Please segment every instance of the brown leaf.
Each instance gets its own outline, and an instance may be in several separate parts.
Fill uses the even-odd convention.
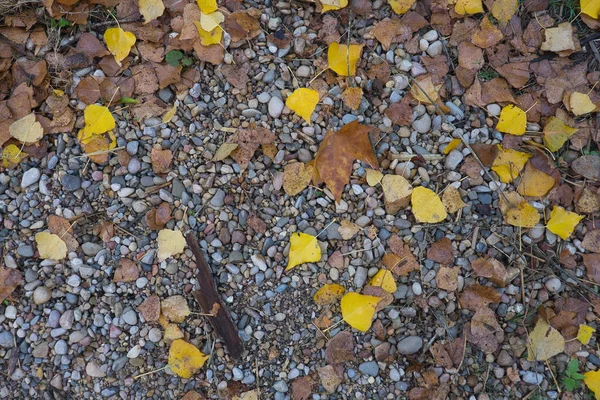
[[[236,11],[226,16],[223,26],[224,26],[224,31],[231,35],[231,41],[234,43],[244,39],[249,40],[257,36],[261,33],[261,27],[259,22],[260,12],[259,10],[251,8],[251,9]]]
[[[453,264],[454,260],[453,250],[452,246],[452,242],[446,236],[438,241],[432,244],[430,248],[427,251],[427,258],[433,261],[443,264],[449,265]]]
[[[482,100],[485,104],[507,102],[515,103],[515,100],[507,83],[503,78],[495,78],[491,80],[482,84]]]
[[[453,47],[458,47],[459,44],[464,41],[470,41],[473,35],[473,31],[477,28],[477,21],[471,18],[465,18],[461,21],[458,21],[454,24],[451,37],[450,36],[449,45]]]
[[[514,278],[518,272],[518,270],[514,269],[509,272],[498,260],[491,258],[492,259],[479,258],[471,263],[471,266],[477,276],[486,278],[497,285],[503,287],[507,285]]]
[[[385,50],[389,49],[392,43],[402,42],[410,38],[412,33],[407,27],[403,25],[400,19],[396,18],[391,19],[389,18],[385,18],[375,24],[370,33],[380,42]]]
[[[486,49],[492,47],[498,43],[503,39],[503,35],[501,31],[490,21],[487,15],[481,20],[480,25],[474,33],[473,32],[472,43],[481,48]]]
[[[85,55],[92,58],[97,57],[101,57],[106,56],[110,54],[101,41],[96,38],[92,33],[84,32],[80,37],[75,48],[77,52]]]
[[[586,268],[588,278],[593,281],[600,284],[600,254],[583,254],[583,262]]]
[[[149,211],[148,212],[145,217],[147,223],[150,229],[155,230],[159,230],[163,228],[171,219],[171,209],[168,203],[162,202],[157,208]]]
[[[150,94],[155,92],[159,90],[158,79],[154,69],[150,63],[146,63],[133,66],[131,70],[135,85],[134,94],[140,95],[141,94]]]
[[[571,163],[571,167],[577,174],[581,175],[586,178],[595,181],[600,180],[600,156],[595,154],[585,155],[575,160]]]
[[[389,240],[389,244],[390,248],[394,254],[387,256],[389,255],[384,256],[384,265],[395,274],[399,276],[406,276],[411,272],[415,270],[419,270],[420,266],[410,248],[407,244],[405,244],[399,236],[392,236]],[[394,259],[392,265],[386,265],[385,260],[386,256]],[[394,255],[398,258],[393,257]]]
[[[177,83],[181,81],[181,77],[182,65],[172,66],[168,64],[153,63],[155,72],[158,80],[159,88],[160,90],[172,84]]]
[[[426,69],[433,77],[433,82],[436,83],[444,82],[445,78],[449,71],[449,64],[446,55],[438,55],[432,58],[427,56],[421,57],[421,61]]]
[[[484,57],[483,50],[476,46],[466,41],[459,44],[458,62],[461,67],[471,70],[478,70],[482,68],[485,62]]]
[[[597,190],[593,190],[589,187],[585,187],[577,198],[575,205],[575,209],[577,213],[591,214],[596,212],[600,210],[600,197],[597,192]]]
[[[229,138],[228,143],[233,143],[238,144],[238,148],[230,155],[238,162],[242,171],[246,169],[255,152],[261,144],[269,144],[275,141],[276,137],[270,130],[262,127],[253,126],[245,129],[239,129]]]
[[[447,351],[442,343],[438,341],[430,347],[430,351],[433,356],[435,360],[436,364],[442,366],[446,368],[452,368],[453,366],[452,360],[449,355]]]
[[[497,156],[498,151],[498,147],[496,145],[486,144],[472,144],[471,147],[480,160],[485,166],[490,167],[493,163]]]
[[[343,380],[343,368],[341,368],[341,373],[339,373],[333,365],[326,365],[325,367],[316,367],[321,383],[321,384],[328,393],[333,393],[341,383]]]
[[[160,298],[156,295],[152,295],[147,298],[138,306],[138,310],[142,315],[147,322],[156,322],[159,320],[161,311]]]
[[[0,302],[2,302],[11,295],[18,285],[23,284],[23,280],[21,272],[15,269],[9,268],[0,267]]]
[[[399,125],[410,125],[413,121],[413,117],[412,108],[409,103],[410,101],[410,97],[405,95],[400,102],[391,104],[386,110],[385,114],[394,124]]]
[[[503,77],[506,79],[511,86],[518,89],[523,87],[529,80],[530,76],[529,69],[529,62],[514,62],[510,63],[507,63],[499,67],[495,67],[496,71]]]
[[[363,94],[363,90],[359,87],[347,87],[342,94],[342,99],[345,105],[349,108],[356,111],[359,107],[362,99]]]
[[[250,64],[247,62],[242,64],[234,64],[236,65],[228,64],[221,66],[221,71],[223,75],[230,84],[234,87],[240,90],[245,90],[249,79]]]
[[[494,304],[499,302],[501,298],[501,294],[493,288],[477,284],[473,284],[462,291],[459,296],[459,302],[462,308],[470,309],[474,311],[482,307],[486,307],[490,304]]]
[[[48,218],[48,228],[50,232],[61,237],[67,246],[69,251],[75,251],[79,248],[79,244],[73,234],[71,222],[65,218],[60,216],[54,215],[50,215]]]
[[[596,229],[587,232],[582,242],[582,247],[587,250],[596,253],[600,253],[600,229]]]
[[[435,278],[436,284],[438,288],[450,292],[452,292],[458,289],[458,277],[460,269],[456,267],[441,266],[437,272]]]
[[[376,312],[382,311],[384,309],[394,301],[393,295],[385,290],[380,286],[374,286],[368,285],[363,288],[362,294],[376,297],[380,298],[375,309]]]
[[[496,351],[504,336],[503,331],[498,322],[495,313],[490,308],[485,307],[477,309],[477,310],[472,318],[470,325],[470,331],[467,335],[468,340],[480,348],[483,352],[488,354]]]
[[[114,275],[113,282],[129,282],[136,281],[139,277],[139,271],[136,263],[135,262],[125,258],[121,258],[119,261],[119,265],[116,270]]]
[[[341,331],[328,341],[325,353],[326,362],[329,364],[339,364],[344,362],[353,360],[355,357],[354,350],[355,340],[353,334],[349,331]]]
[[[98,225],[97,224],[98,232],[94,234],[96,234],[101,238],[104,243],[108,243],[114,236],[114,224],[108,221],[102,220],[104,221],[100,221]]]
[[[311,397],[312,393],[312,388],[315,383],[310,376],[303,376],[305,377],[296,378],[292,383],[292,400],[307,400]]]
[[[169,172],[169,168],[173,158],[173,154],[171,150],[163,150],[155,148],[152,148],[150,157],[151,159],[153,172],[156,174],[163,174]]]
[[[378,168],[378,163],[377,158],[373,150],[369,136],[372,127],[359,124],[356,120],[341,128],[338,132],[329,131],[321,143],[315,158],[315,165],[320,176],[331,191],[337,202],[341,199],[344,186],[348,183],[352,170],[352,166],[355,160],[359,160],[368,164],[370,168]]]
[[[97,102],[100,97],[100,88],[98,82],[92,76],[87,76],[81,80],[77,86],[75,91],[80,100],[87,104],[93,104]]]

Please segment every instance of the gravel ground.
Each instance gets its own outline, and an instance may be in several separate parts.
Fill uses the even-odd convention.
[[[201,78],[187,93],[159,92],[162,99],[180,104],[177,116],[166,127],[155,117],[137,124],[118,119],[117,140],[127,150],[104,166],[88,162],[72,134],[58,135],[46,158],[25,160],[17,169],[0,172],[0,239],[4,246],[4,265],[22,270],[25,282],[0,309],[0,398],[179,398],[192,389],[209,398],[228,398],[228,393],[259,389],[261,399],[291,399],[294,380],[308,375],[314,382],[312,399],[407,399],[407,391],[420,385],[420,366],[430,366],[453,399],[487,398],[498,399],[519,398],[539,389],[541,398],[559,398],[552,377],[543,363],[528,362],[510,346],[523,337],[521,322],[524,310],[519,277],[505,288],[495,312],[505,336],[498,353],[486,355],[469,343],[461,368],[457,372],[435,365],[428,349],[434,342],[458,337],[473,313],[459,308],[456,293],[438,289],[435,277],[440,264],[427,258],[426,250],[443,236],[451,240],[460,272],[457,292],[475,281],[469,262],[485,254],[506,261],[518,255],[518,229],[502,224],[497,189],[507,186],[477,171],[465,148],[420,164],[396,159],[397,154],[439,155],[441,145],[463,135],[472,143],[497,143],[503,138],[493,130],[490,115],[499,115],[500,105],[490,104],[485,111],[465,108],[458,92],[446,103],[452,112],[445,123],[432,106],[415,106],[413,126],[395,126],[382,112],[408,92],[407,74],[417,75],[424,71],[419,55],[411,55],[395,45],[386,54],[373,39],[367,39],[361,69],[382,58],[398,68],[384,87],[376,87],[363,73],[353,79],[366,91],[359,109],[353,113],[343,106],[340,86],[333,83],[317,108],[311,127],[301,121],[281,101],[297,86],[305,87],[318,71],[312,59],[292,59],[270,52],[263,33],[248,47],[234,51],[235,57],[248,59],[250,80],[243,91],[231,86],[217,68],[202,67]],[[417,225],[409,210],[387,215],[381,189],[365,183],[365,166],[357,162],[339,205],[327,189],[308,188],[291,198],[282,189],[283,168],[290,160],[311,161],[327,130],[336,129],[353,120],[378,127],[382,134],[375,147],[382,171],[406,176],[414,186],[423,185],[438,191],[449,185],[459,188],[467,205],[458,219],[435,225]],[[240,361],[230,359],[203,316],[191,315],[179,326],[187,339],[212,356],[205,367],[191,379],[181,379],[167,369],[137,379],[132,377],[166,366],[169,343],[160,324],[146,322],[139,305],[153,293],[161,299],[183,294],[193,311],[200,312],[190,293],[196,284],[191,251],[159,263],[156,256],[156,235],[145,223],[146,213],[164,202],[172,208],[174,218],[165,226],[198,232],[200,244],[211,263],[219,288],[248,351]],[[325,283],[337,283],[358,292],[375,273],[392,236],[399,236],[413,251],[422,268],[399,280],[393,302],[379,313],[372,329],[362,334],[341,323],[324,334],[312,323],[323,313],[311,297]],[[270,128],[278,138],[273,159],[258,151],[244,174],[230,158],[214,163],[209,160],[230,134],[221,128],[248,127],[252,122]],[[304,3],[276,4],[268,0],[261,7],[270,32],[283,23],[292,31],[291,53],[299,54],[316,35]],[[63,263],[37,259],[34,235],[46,229],[50,214],[78,221],[73,227],[79,247]],[[564,296],[574,289],[547,267],[526,265],[524,286],[531,306]],[[323,250],[322,262],[306,264],[284,274],[290,232],[302,231],[314,235],[324,230],[319,236]],[[321,380],[330,364],[325,352],[338,336],[354,346],[339,372],[344,380],[328,395]],[[154,148],[172,150],[174,155],[171,171],[160,176],[153,172],[149,152]],[[129,282],[114,282],[115,271],[123,258],[136,261],[140,276]],[[540,227],[523,234],[521,243],[555,245],[558,237]],[[441,54],[443,41],[435,31],[424,31],[420,48],[431,55]],[[343,240],[336,229],[344,218],[364,227],[352,240]],[[105,244],[94,229],[102,220],[115,223],[114,235]],[[372,20],[356,21],[352,36],[360,39]],[[570,358],[563,353],[552,362],[561,370]],[[574,253],[581,250],[577,239],[562,244]],[[600,366],[600,358],[580,350],[591,365]],[[336,323],[340,318],[339,308],[323,312]],[[381,0],[372,3],[377,19],[385,16],[380,10]],[[575,267],[576,276],[584,276],[583,267]],[[315,49],[319,57],[325,46]]]

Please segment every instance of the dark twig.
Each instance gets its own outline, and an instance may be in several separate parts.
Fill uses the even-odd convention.
[[[223,303],[217,291],[210,268],[206,262],[203,255],[194,233],[190,231],[186,236],[186,241],[195,258],[197,267],[196,278],[200,288],[192,293],[194,297],[201,307],[204,314],[208,314],[208,318],[213,328],[216,332],[223,340],[232,357],[237,359],[241,358],[244,348],[236,327],[233,323],[228,310]]]

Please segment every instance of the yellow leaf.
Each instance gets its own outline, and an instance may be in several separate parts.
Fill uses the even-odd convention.
[[[571,136],[579,130],[579,129],[571,127],[560,119],[552,115],[548,120],[544,128],[544,144],[552,152],[558,151]]]
[[[526,130],[527,118],[525,112],[519,108],[511,104],[504,107],[501,112],[498,124],[497,123],[496,129],[500,132],[506,133],[514,135],[520,136],[524,134]]]
[[[395,13],[400,15],[405,13],[410,10],[415,2],[415,0],[388,0],[389,3],[392,9]]]
[[[589,326],[584,324],[580,324],[579,327],[578,331],[577,338],[582,344],[587,345],[589,342],[592,336],[595,331],[595,329]]]
[[[42,259],[49,259],[57,261],[64,259],[67,255],[67,248],[66,244],[58,235],[47,232],[39,232],[35,237],[39,254]]]
[[[63,91],[59,89],[53,89],[53,95],[57,97],[60,97],[64,95],[64,91]]]
[[[584,374],[584,381],[586,385],[595,395],[596,400],[600,400],[600,370],[595,371],[590,371]]]
[[[319,95],[316,90],[307,88],[298,88],[287,98],[286,103],[287,107],[299,115],[310,125],[311,116],[319,101]]]
[[[328,51],[328,65],[331,70],[342,76],[353,76],[356,72],[356,67],[361,55],[363,45],[355,44],[341,44],[333,41],[329,46]]]
[[[344,91],[341,96],[343,101],[346,106],[353,110],[357,110],[359,108],[362,98],[363,94],[363,90],[359,87],[347,87]]]
[[[512,206],[505,211],[507,212],[503,212],[504,216],[504,221],[508,224],[518,227],[527,228],[531,228],[535,226],[540,220],[540,216],[537,210],[530,204],[526,201],[522,200],[517,204]]]
[[[569,101],[571,110],[576,116],[580,116],[591,112],[596,109],[596,105],[590,99],[589,95],[582,93],[578,92],[574,92],[570,95],[570,99]]]
[[[366,332],[371,326],[373,317],[375,313],[376,307],[380,300],[380,297],[358,294],[360,293],[350,292],[343,296],[341,302],[341,310],[344,321],[354,328],[363,332]]]
[[[172,256],[180,253],[184,250],[186,242],[180,230],[162,229],[159,233],[157,238],[158,246],[158,256],[160,262]]]
[[[295,232],[291,235],[290,240],[289,260],[286,269],[286,271],[300,264],[308,262],[318,262],[321,258],[321,251],[316,237],[308,234]]]
[[[491,12],[494,17],[500,22],[503,27],[510,21],[510,19],[514,16],[518,9],[518,0],[496,0],[493,4],[491,8]]]
[[[83,133],[85,137],[95,134],[102,134],[114,129],[116,125],[114,118],[108,108],[103,106],[93,104],[87,106],[84,110],[84,116],[85,126],[83,129]]]
[[[338,284],[326,284],[322,287],[315,293],[314,298],[315,303],[322,306],[326,306],[335,303],[342,296],[345,291],[344,287]]]
[[[25,156],[25,155],[20,148],[13,144],[10,144],[3,149],[1,155],[2,163],[5,168],[10,168],[16,166]]]
[[[559,236],[565,241],[572,233],[577,225],[577,224],[585,217],[574,212],[569,211],[559,206],[554,206],[547,224],[547,228],[553,233]]]
[[[594,19],[599,19],[600,15],[600,2],[597,0],[580,0],[580,5],[581,11],[582,13],[587,15]]]
[[[530,154],[511,149],[507,149],[500,145],[498,145],[498,153],[492,165],[492,170],[496,172],[502,182],[509,183],[516,179],[527,161],[531,156]]]
[[[457,148],[462,143],[461,139],[455,138],[456,139],[452,139],[444,148],[443,153],[447,155],[448,154],[453,150]]]
[[[370,169],[366,169],[366,180],[369,186],[373,187],[380,183],[383,177],[383,173],[378,170]]]
[[[314,173],[313,166],[305,164],[301,162],[293,162],[286,165],[284,169],[283,186],[285,193],[291,196],[295,196],[307,187],[311,181]]]
[[[458,190],[452,186],[449,186],[443,193],[442,197],[442,201],[446,209],[450,213],[454,213],[466,206],[466,204],[462,199]]]
[[[412,211],[417,221],[421,223],[437,223],[442,221],[447,217],[447,213],[443,203],[438,195],[430,189],[421,186],[414,188],[411,199]]]
[[[536,197],[545,196],[554,186],[556,182],[555,182],[554,178],[534,167],[531,163],[527,163],[524,171],[521,176],[517,192],[523,196]]]
[[[564,351],[565,341],[563,336],[559,332],[559,331],[549,325],[544,318],[539,318],[539,319],[533,331],[529,334],[528,341],[528,361],[545,361],[554,356]]]
[[[341,9],[347,6],[348,4],[348,0],[320,0],[322,7],[321,13],[324,13],[329,11],[333,11]]]
[[[413,191],[413,188],[409,181],[402,176],[398,175],[387,174],[382,178],[381,183],[385,198],[386,212],[389,214],[396,214],[399,210],[408,206],[410,202],[410,197]]]
[[[140,14],[144,17],[144,24],[146,24],[162,15],[165,9],[164,5],[162,0],[139,0],[138,2],[139,10]]]
[[[484,12],[483,11],[483,6],[481,0],[457,0],[455,6],[455,12],[461,15],[470,14],[470,15]]]
[[[182,378],[189,378],[201,368],[209,357],[198,350],[195,346],[180,339],[176,339],[172,343],[169,351],[168,364],[172,371]]]
[[[121,61],[127,57],[132,47],[136,41],[135,35],[131,32],[125,31],[122,28],[118,27],[116,28],[110,28],[105,31],[104,38],[108,49],[114,56],[115,60],[120,67]]]
[[[161,316],[163,316],[168,320],[175,323],[182,323],[185,319],[191,312],[188,305],[185,297],[180,295],[176,295],[168,297],[160,302],[161,312]]]
[[[416,81],[411,87],[410,92],[413,98],[423,103],[428,104],[432,104],[432,101],[435,102],[439,99],[439,90],[441,87],[441,85],[434,85],[430,76],[429,75]]]
[[[208,46],[220,43],[222,38],[222,33],[223,33],[222,29],[218,28],[211,31],[210,32],[203,29],[199,21],[192,21],[196,27],[201,41],[201,45]]]
[[[36,121],[35,114],[31,113],[12,123],[9,127],[9,132],[11,136],[24,143],[30,144],[36,142],[42,138],[44,133],[42,125]]]
[[[234,143],[223,143],[219,148],[215,154],[212,159],[212,161],[221,161],[229,156],[233,151],[234,150],[238,148],[238,144]]]
[[[224,22],[224,16],[220,11],[216,11],[208,14],[200,13],[200,25],[205,31],[210,32],[217,28],[220,24]]]
[[[202,13],[207,14],[214,12],[218,9],[217,2],[217,0],[197,0],[198,7],[199,7]]]
[[[373,286],[378,286],[385,290],[385,291],[389,293],[393,293],[397,291],[397,286],[391,271],[384,269],[380,269],[372,279],[371,278],[370,285]]]
[[[162,123],[165,124],[171,121],[176,114],[177,108],[176,104],[175,106],[174,104],[173,107],[169,110],[164,113],[162,117]]]

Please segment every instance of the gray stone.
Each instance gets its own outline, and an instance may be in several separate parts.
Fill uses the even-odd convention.
[[[165,88],[159,90],[158,95],[160,99],[167,103],[171,103],[172,102],[174,98],[174,94],[173,93],[169,87],[165,87]]]
[[[529,383],[527,384],[537,385],[541,384],[544,379],[544,377],[542,374],[536,373],[532,371],[521,371],[520,373],[522,378],[524,382]]]
[[[438,56],[438,55],[442,54],[443,48],[442,42],[438,40],[430,44],[427,50],[427,53],[432,57]]]
[[[413,120],[412,127],[419,133],[427,133],[431,127],[431,118],[428,114],[424,114],[422,117],[414,121]]]
[[[63,189],[67,191],[72,191],[70,192],[80,189],[81,185],[81,178],[77,176],[68,174],[65,174],[62,179],[62,183]]]
[[[127,311],[121,317],[124,322],[132,326],[137,324],[137,312],[131,309]]]
[[[6,348],[10,348],[14,347],[14,338],[11,332],[4,330],[0,333],[0,347]]]
[[[63,355],[67,354],[68,350],[68,345],[65,340],[61,340],[63,339],[57,341],[54,347],[54,350],[57,355]]]
[[[398,343],[397,348],[400,354],[407,355],[414,354],[420,350],[423,344],[423,339],[418,336],[410,336],[403,339]]]
[[[39,305],[44,304],[50,300],[51,298],[51,293],[50,289],[44,286],[39,286],[34,290],[33,295],[33,299],[35,304]]]
[[[273,389],[277,390],[276,391],[281,393],[286,392],[288,391],[288,387],[286,383],[283,381],[282,380],[275,382],[273,385]]]
[[[25,189],[26,188],[36,183],[37,183],[41,176],[41,171],[37,168],[31,168],[26,171],[23,174],[21,182],[21,188]]]
[[[17,248],[17,253],[22,257],[33,257],[34,253],[33,247],[30,245],[22,245]]]
[[[452,150],[447,156],[445,162],[445,167],[447,170],[454,171],[463,160],[463,155],[460,151],[456,150]]]
[[[359,370],[362,374],[370,376],[377,376],[379,372],[379,367],[376,361],[370,361],[368,362],[364,362],[359,365]]]
[[[269,115],[273,118],[279,118],[285,106],[283,102],[279,97],[273,96],[270,100],[268,104],[268,109]]]
[[[81,248],[85,255],[92,257],[99,253],[103,248],[103,246],[99,244],[90,242],[87,242],[82,244]]]
[[[223,190],[219,189],[218,189],[213,197],[210,202],[210,203],[213,207],[218,208],[222,207],[224,204],[224,199],[226,195],[226,194]]]
[[[366,268],[362,267],[358,267],[355,274],[354,279],[354,285],[358,288],[362,288],[365,283],[367,278],[367,274],[368,270]]]

